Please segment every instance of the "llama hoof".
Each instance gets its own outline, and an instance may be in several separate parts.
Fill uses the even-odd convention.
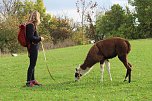
[[[129,79],[129,84],[131,82]]]
[[[124,82],[127,81],[125,78]]]

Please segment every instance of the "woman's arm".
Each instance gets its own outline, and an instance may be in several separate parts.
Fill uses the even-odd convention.
[[[31,42],[37,43],[41,41],[41,37],[37,36],[34,36],[35,29],[33,24],[27,24],[26,27],[26,31],[27,39]]]

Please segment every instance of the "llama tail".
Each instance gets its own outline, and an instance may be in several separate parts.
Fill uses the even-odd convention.
[[[127,55],[131,50],[131,46],[129,42],[130,41],[125,40],[125,41],[128,46]]]

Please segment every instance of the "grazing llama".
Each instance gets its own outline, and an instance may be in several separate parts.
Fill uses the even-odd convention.
[[[106,68],[107,67],[111,82],[112,80],[112,78],[110,72],[110,63],[108,59],[114,58],[114,57],[118,56],[119,60],[123,63],[127,70],[125,78],[124,82],[125,81],[127,80],[127,77],[129,77],[129,84],[131,81],[131,67],[132,67],[130,63],[129,63],[127,59],[127,55],[130,51],[131,50],[131,46],[129,42],[126,40],[122,38],[116,37],[113,38],[109,38],[109,39],[102,40],[94,44],[89,51],[85,60],[84,63],[79,66],[79,68],[76,68],[75,77],[75,81],[77,81],[83,76],[90,70],[92,66],[98,62],[100,62],[101,72],[101,81],[103,81],[104,64],[106,64]]]

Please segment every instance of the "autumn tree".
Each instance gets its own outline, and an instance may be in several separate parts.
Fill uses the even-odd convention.
[[[0,9],[0,19],[1,17],[0,24],[0,49],[2,53],[6,52],[10,52],[12,53],[17,51],[18,47],[17,40],[16,42],[17,38],[17,28],[19,27],[17,27],[19,23],[16,16],[13,16],[16,14],[16,10],[17,10],[19,6],[15,4],[19,1],[17,0],[4,0],[1,2]]]
[[[66,18],[65,19],[58,17],[60,18],[52,18],[52,25],[50,29],[51,31],[50,36],[54,39],[52,39],[54,44],[55,44],[60,41],[64,41],[66,39],[70,38],[72,34],[70,33],[72,33],[72,29],[70,25],[70,20]]]
[[[19,0],[3,0],[1,4],[0,5],[0,19],[1,17],[0,24],[0,37],[1,35],[0,42],[0,46],[1,52],[9,51],[10,52],[17,52],[18,47],[19,49],[19,43],[18,45],[17,39],[18,27],[20,23],[26,23],[28,19],[29,13],[34,10],[38,10],[43,16],[45,13],[45,9],[43,4],[43,0],[38,0],[35,2],[34,2],[27,0],[23,1]],[[42,32],[42,27],[40,27],[41,30]]]

